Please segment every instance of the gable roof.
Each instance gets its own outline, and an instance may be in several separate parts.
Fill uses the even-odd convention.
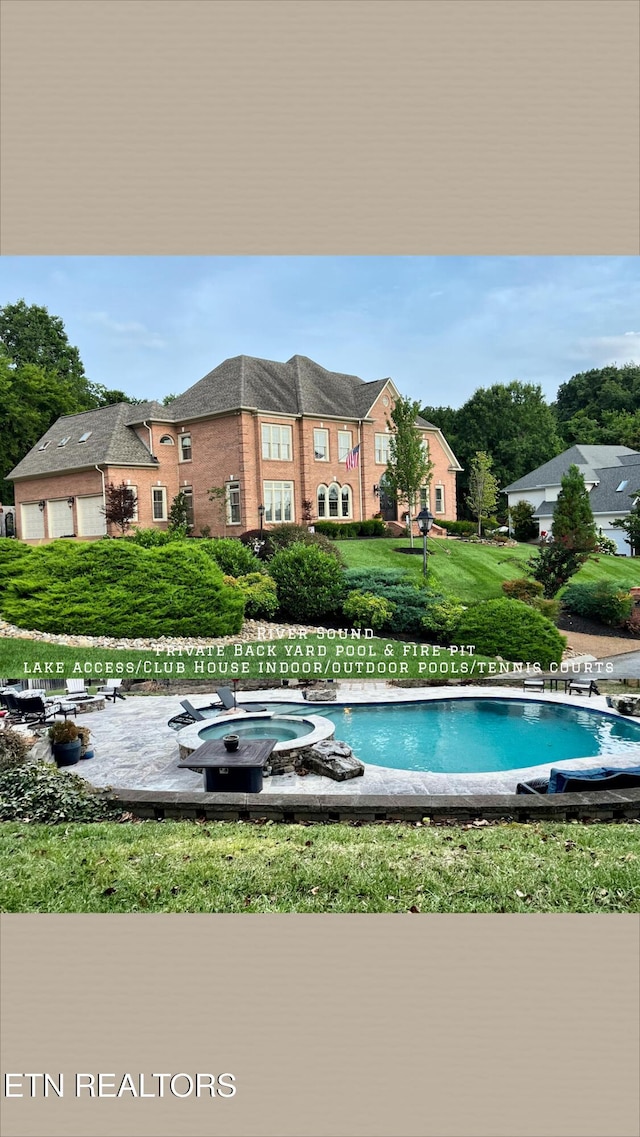
[[[135,432],[126,424],[132,408],[129,404],[121,403],[59,418],[7,476],[12,479],[48,475],[89,466],[112,463],[136,466],[157,466],[148,449]],[[80,436],[90,431],[87,441],[79,444]],[[63,438],[69,439],[65,445],[59,445]],[[50,443],[43,449],[43,443]]]
[[[577,465],[587,482],[598,482],[597,472],[607,468],[615,467],[619,468],[625,459],[631,458],[638,453],[627,447],[621,446],[605,446],[576,444],[503,489],[505,493],[543,488],[560,485],[562,477],[573,463]]]
[[[164,411],[170,412],[174,422],[235,410],[242,407],[275,414],[329,416],[361,419],[366,417],[377,397],[389,382],[389,378],[366,382],[354,375],[329,371],[305,356],[295,355],[285,363],[241,355],[224,361],[172,402]]]

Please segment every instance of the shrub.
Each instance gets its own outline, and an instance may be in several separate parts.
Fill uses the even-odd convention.
[[[438,519],[436,524],[453,535],[462,536],[472,536],[476,534],[477,526],[474,522],[463,520],[456,521],[442,520]]]
[[[559,663],[567,640],[545,617],[523,602],[504,598],[477,603],[466,610],[459,621],[452,638],[454,643],[474,645],[478,653],[489,656],[500,656],[509,661],[538,663],[545,669],[552,663]]]
[[[528,602],[532,608],[539,612],[554,624],[557,624],[561,607],[560,599],[547,599],[541,596],[535,596]]]
[[[222,571],[200,547],[201,542],[175,541],[161,547],[147,549],[128,539],[87,543],[58,541],[31,549],[28,557],[18,563],[15,576],[7,585],[0,601],[3,615],[17,625],[58,634],[79,634],[122,637],[189,636],[220,636],[236,633],[242,625],[244,602],[242,592],[224,585]]]
[[[444,598],[434,599],[433,603],[429,604],[426,615],[422,617],[422,625],[427,639],[433,639],[441,643],[449,643],[454,632],[465,610],[464,606],[458,601],[452,598]]]
[[[507,580],[502,582],[502,590],[507,597],[511,599],[516,599],[530,604],[532,600],[537,597],[541,597],[543,592],[543,585],[539,581],[526,578],[518,578],[513,580]]]
[[[312,623],[325,618],[330,618],[340,611],[345,592],[343,573],[335,558],[314,545],[295,544],[277,551],[270,562],[270,572],[276,583],[278,599],[282,612],[295,621],[307,621]]]
[[[396,607],[394,603],[381,597],[376,596],[370,593],[362,593],[352,590],[348,595],[343,605],[343,612],[346,618],[357,628],[370,628],[375,631],[380,631],[391,623]]]
[[[253,619],[272,619],[278,609],[278,600],[275,582],[272,577],[263,572],[253,572],[237,578],[230,576],[223,577],[225,583],[239,588],[243,594],[245,602],[245,617]]]
[[[598,553],[608,555],[615,555],[617,552],[617,545],[615,541],[601,533],[597,536],[595,551]]]
[[[245,575],[261,572],[261,564],[251,549],[236,538],[216,538],[198,541],[199,547],[218,564],[224,574],[238,578]]]
[[[389,629],[402,635],[423,636],[426,626],[423,622],[432,607],[447,602],[442,594],[431,591],[428,587],[417,585],[408,574],[399,570],[375,569],[351,569],[344,573],[345,586],[349,592],[369,593],[393,603],[395,607],[392,621],[389,625]],[[442,620],[446,621],[443,613],[440,619],[434,613],[432,632],[439,635]]]
[[[520,501],[510,509],[510,513],[515,539],[520,542],[526,542],[533,539],[538,535],[539,529],[537,522],[533,520],[533,516],[535,509],[533,504],[527,501]]]
[[[575,582],[567,586],[562,596],[562,604],[570,612],[612,627],[622,627],[629,618],[632,608],[632,599],[627,588],[607,579],[594,582],[584,583]]]
[[[362,537],[387,537],[386,523],[379,517],[357,522],[339,522],[331,520],[320,520],[313,522],[315,531],[329,537],[334,540],[348,539]]]
[[[262,561],[269,560],[275,551],[271,544],[267,530],[252,529],[247,531],[240,535],[239,539],[243,545],[249,548],[258,559]]]
[[[24,764],[29,756],[30,749],[23,735],[9,727],[0,730],[0,771],[10,769]]]
[[[543,585],[544,597],[551,600],[579,569],[588,558],[588,552],[574,550],[557,543],[553,542],[551,544],[540,546],[535,556],[529,560],[528,565],[531,575]]]
[[[142,528],[134,527],[133,537],[131,538],[136,544],[146,548],[154,548],[164,546],[172,542],[184,540],[184,533],[173,530],[161,530],[153,527],[149,528]]]
[[[269,544],[274,554],[281,549],[289,547],[294,544],[312,545],[329,555],[333,556],[340,565],[344,564],[343,557],[333,542],[323,533],[310,533],[307,527],[286,523],[275,527],[269,530]]]
[[[7,769],[0,769],[0,820],[55,824],[63,822],[91,822],[116,817],[121,811],[110,798],[108,790],[97,790],[78,775],[57,769],[51,762],[40,761],[27,763]]]

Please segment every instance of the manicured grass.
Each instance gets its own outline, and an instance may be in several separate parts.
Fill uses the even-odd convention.
[[[453,540],[432,538],[428,542],[429,556],[428,567],[433,586],[442,588],[446,594],[456,596],[465,603],[502,597],[502,581],[525,576],[526,562],[535,554],[535,547],[524,544],[512,547],[483,545]],[[422,556],[397,553],[396,548],[409,548],[409,539],[383,539],[340,541],[339,546],[348,568],[372,568],[401,569],[422,580]],[[585,582],[604,578],[626,583],[632,582],[637,578],[640,584],[640,575],[632,559],[598,555],[587,562],[574,579]],[[422,549],[421,539],[416,538],[415,547]]]
[[[163,823],[38,825],[7,823],[0,825],[0,911],[9,912],[431,912],[640,912],[640,826],[636,824],[519,824],[448,826],[373,825],[364,827],[168,822]]]

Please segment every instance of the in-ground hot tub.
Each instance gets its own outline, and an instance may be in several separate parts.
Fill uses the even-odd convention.
[[[282,715],[268,711],[260,713],[234,713],[216,716],[215,720],[205,723],[198,721],[187,726],[178,732],[180,759],[186,758],[204,742],[214,739],[221,739],[229,733],[238,734],[242,740],[277,739],[271,758],[271,772],[278,772],[292,768],[296,754],[320,741],[333,737],[336,725],[324,717],[312,714],[298,715]]]

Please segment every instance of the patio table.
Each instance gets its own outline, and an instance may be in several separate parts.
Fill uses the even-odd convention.
[[[241,741],[237,750],[232,752],[227,751],[221,738],[205,742],[186,758],[178,762],[178,768],[203,770],[204,792],[235,792],[256,793],[262,790],[264,768],[276,744],[277,739],[264,739],[252,741]]]

